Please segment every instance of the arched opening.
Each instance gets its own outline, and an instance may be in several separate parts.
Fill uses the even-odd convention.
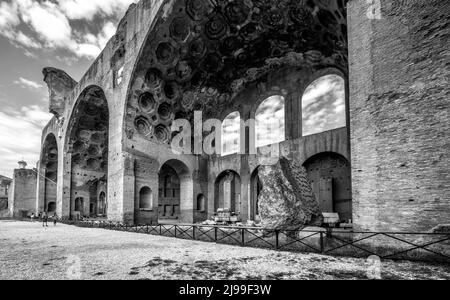
[[[49,134],[44,141],[40,165],[41,167],[40,173],[44,176],[42,179],[44,186],[43,204],[41,201],[40,207],[43,207],[46,212],[56,212],[57,192],[58,158],[58,148],[56,138],[53,134]],[[54,203],[55,207],[53,211],[49,211],[50,203]],[[53,209],[53,205],[51,208]]]
[[[245,97],[246,88],[256,87],[260,95],[268,95],[266,83],[276,73],[292,68],[319,69],[326,66],[348,71],[347,61],[346,0],[330,1],[317,0],[303,1],[294,0],[282,1],[273,0],[223,1],[177,0],[171,2],[170,11],[163,4],[157,14],[152,29],[148,33],[136,59],[135,68],[131,73],[125,108],[123,134],[131,141],[128,145],[146,142],[158,144],[169,144],[171,136],[169,129],[174,117],[186,119],[193,124],[196,111],[202,111],[204,119],[220,118],[229,112],[230,107],[248,107],[252,105],[251,100],[237,102],[241,95]],[[286,139],[285,128],[284,97],[275,95],[263,103],[256,114],[258,120],[256,131],[249,132],[259,137],[249,139],[246,132],[246,140],[253,142],[246,149],[254,146],[253,140],[257,141],[256,146],[260,147],[281,142]],[[256,111],[244,109],[241,118],[247,120]],[[164,179],[160,178],[159,197],[164,197]],[[277,94],[284,95],[283,90],[274,88]],[[276,101],[279,105],[267,105]]]
[[[240,152],[240,129],[241,123],[240,125],[241,120],[239,112],[233,112],[226,117],[223,122],[222,127],[222,156],[234,154]]]
[[[74,108],[69,125],[70,130],[67,143],[68,151],[71,155],[71,190],[70,194],[71,200],[71,214],[76,211],[81,212],[82,216],[98,217],[99,215],[105,218],[107,214],[106,207],[106,192],[103,199],[99,199],[100,192],[106,190],[108,170],[109,112],[107,100],[101,88],[95,86],[91,86],[84,91],[80,96]],[[79,196],[86,198],[84,210],[76,210],[76,204],[73,200]]]
[[[107,209],[107,205],[106,194],[105,192],[101,192],[98,199],[98,206],[97,211],[99,216],[104,216],[106,213]]]
[[[149,210],[153,208],[153,199],[152,190],[148,187],[142,187],[139,193],[139,208],[142,209]]]
[[[161,167],[159,174],[159,186],[158,209],[158,219],[163,222],[172,221],[183,222],[193,222],[194,203],[193,196],[193,184],[192,175],[187,166],[183,162],[176,160],[170,160]]]
[[[96,212],[96,204],[93,202],[90,203],[90,207],[89,210],[91,218],[93,216],[95,216]]]
[[[251,220],[257,221],[259,218],[259,196],[262,190],[262,186],[261,181],[260,182],[258,171],[259,173],[259,167],[258,166],[253,172],[251,176],[250,189],[250,195],[251,199],[250,204],[250,216]]]
[[[201,212],[205,212],[206,210],[206,198],[203,194],[199,194],[197,198],[197,211]]]
[[[327,75],[319,78],[309,85],[305,91],[302,98],[302,120],[303,136],[311,135],[347,126],[346,125],[345,89],[345,81],[341,76],[335,75]]]
[[[131,76],[129,89],[127,93],[125,124],[124,130],[135,132],[133,139],[139,138],[151,141],[167,142],[170,138],[167,125],[176,115],[193,122],[195,111],[202,110],[204,118],[220,118],[231,107],[237,107],[236,96],[250,86],[254,86],[267,81],[274,72],[291,67],[316,69],[326,66],[347,70],[347,31],[346,0],[333,1],[313,0],[304,1],[294,0],[280,1],[276,0],[218,1],[188,0],[172,1],[169,12],[163,5],[156,17],[155,26],[148,32]],[[260,135],[259,147],[284,140],[285,134],[283,129],[281,134],[273,134],[277,138]],[[261,90],[262,95],[267,91]]]
[[[180,215],[180,179],[176,171],[172,167],[168,165],[164,165],[161,169],[159,177],[160,178],[159,183],[160,190],[159,191],[159,219],[179,219]]]
[[[84,211],[84,199],[80,197],[75,199],[75,212],[78,212],[83,213]]]
[[[47,211],[48,213],[52,213],[56,212],[56,202],[50,202],[49,204],[48,202]]]
[[[307,160],[304,164],[315,195],[318,201],[322,212],[338,213],[341,221],[347,222],[352,220],[352,203],[351,180],[351,171],[350,164],[346,158],[336,153],[327,152],[318,154]]]
[[[271,96],[262,102],[257,109],[255,117],[256,125],[256,148],[279,143],[285,140],[285,99],[281,96]]]
[[[241,179],[238,173],[232,170],[228,170],[221,173],[217,178],[215,184],[215,198],[214,205],[215,212],[222,210],[228,210],[232,213],[240,214],[241,190]]]

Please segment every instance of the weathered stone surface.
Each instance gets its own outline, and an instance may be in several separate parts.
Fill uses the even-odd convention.
[[[259,208],[262,224],[264,228],[291,230],[295,230],[303,228],[309,225],[313,225],[319,221],[320,215],[319,205],[314,196],[305,168],[294,161],[290,161],[286,158],[282,158],[274,165],[261,167],[259,173],[260,180],[263,188],[259,197]]]
[[[349,26],[350,104],[351,155],[352,161],[353,220],[357,230],[392,231],[426,231],[440,224],[448,223],[450,219],[450,99],[449,81],[450,77],[448,40],[450,7],[449,1],[431,0],[397,1],[383,1],[382,20],[368,20],[366,1],[348,1]]]
[[[44,80],[47,84],[49,89],[49,99],[50,97],[49,109],[50,113],[52,113],[58,118],[61,116],[65,108],[65,103],[69,93],[75,88],[77,82],[73,79],[65,72],[61,70],[54,68],[48,67],[43,69]]]
[[[435,227],[430,230],[431,233],[450,233],[450,224],[441,224]]]

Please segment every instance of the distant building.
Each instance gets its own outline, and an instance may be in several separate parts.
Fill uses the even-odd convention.
[[[10,189],[8,200],[8,204],[9,216],[16,218],[28,217],[35,212],[36,208],[36,196],[37,178],[37,174],[35,170],[31,169],[27,169],[27,163],[23,161],[19,161],[19,169],[15,169],[12,182]]]
[[[10,191],[10,188],[12,181],[10,178],[0,175],[0,217],[7,217],[8,215],[8,195]]]

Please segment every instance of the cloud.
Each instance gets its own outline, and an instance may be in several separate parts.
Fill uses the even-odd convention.
[[[284,97],[280,96],[272,96],[267,99],[262,103],[260,105],[256,113],[256,147],[262,147],[268,145],[279,143],[285,140],[285,111],[284,109],[285,101]]]
[[[76,45],[72,51],[80,57],[90,57],[94,58],[98,56],[106,45],[110,38],[115,34],[116,30],[116,26],[111,22],[106,22],[103,26],[100,32],[96,35],[92,34],[93,33],[88,33],[81,38],[84,42]]]
[[[137,0],[46,0],[42,1],[32,0],[18,0],[0,3],[0,34],[10,40],[13,45],[20,48],[24,47],[27,52],[29,48],[62,49],[67,50],[78,57],[94,58],[98,56],[109,40],[115,34],[116,28],[114,24],[124,13],[128,6]],[[95,33],[89,31],[87,22],[92,21],[96,16],[100,16],[93,25],[101,24]],[[74,21],[84,21],[86,26],[74,26]],[[19,29],[23,27],[27,27],[27,35]]]
[[[36,1],[28,0],[17,0],[22,20],[34,30],[38,34],[39,38],[47,43],[47,46],[64,46],[71,42],[72,29],[68,19],[58,8],[56,4],[51,2],[47,1],[41,3]]]
[[[17,168],[17,161],[23,158],[28,162],[29,166],[34,166],[39,159],[41,137],[42,129],[52,117],[52,116],[37,105],[23,106],[19,111],[9,107],[4,108],[4,111],[0,111],[0,143],[2,146],[0,149],[0,157],[2,157],[2,167],[1,171],[7,175],[11,175],[14,168]]]
[[[59,0],[58,2],[61,10],[66,14],[68,18],[76,20],[83,19],[92,20],[95,16],[99,15],[106,16],[112,16],[120,14],[124,12],[132,2],[133,3],[137,1],[133,0]]]
[[[223,156],[232,154],[240,152],[240,126],[241,126],[240,122],[241,120],[239,112],[233,112],[226,117],[223,122],[222,129],[222,154]]]
[[[302,99],[303,123],[303,135],[306,136],[346,126],[345,103],[345,82],[340,76],[334,75],[327,75],[318,79],[307,88]]]
[[[13,2],[1,2],[0,5],[0,28],[4,28],[16,26],[20,24],[20,19],[18,15],[18,10],[17,3]]]
[[[43,88],[43,85],[40,84],[31,80],[26,79],[22,77],[20,77],[19,80],[14,81],[14,83],[22,86],[23,87],[31,88],[34,89],[38,89]]]

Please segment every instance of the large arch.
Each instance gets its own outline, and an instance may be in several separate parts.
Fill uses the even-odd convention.
[[[57,141],[56,137],[53,133],[49,133],[45,138],[41,152],[39,176],[40,183],[42,183],[42,187],[39,188],[42,189],[42,194],[38,193],[39,200],[38,211],[44,211],[51,214],[56,213],[57,209],[57,192],[58,170],[58,156],[59,154]]]
[[[126,111],[124,131],[129,138],[165,144],[169,144],[171,139],[170,128],[173,118],[184,118],[192,121],[194,110],[203,110],[203,118],[219,118],[231,107],[236,107],[233,99],[248,86],[263,81],[275,69],[281,69],[285,67],[305,67],[318,69],[331,66],[347,71],[346,0],[329,1],[315,0],[306,1],[290,0],[281,2],[276,0],[223,1],[215,3],[205,0],[175,0],[161,5],[161,9],[150,28],[135,64],[127,94]]]
[[[70,155],[70,192],[69,197],[70,217],[107,217],[107,191],[108,165],[109,120],[109,110],[107,101],[103,90],[97,86],[90,86],[83,91],[79,97],[73,109],[69,123],[65,146],[66,150]]]
[[[158,152],[167,150],[173,136],[171,129],[174,119],[184,118],[194,124],[194,111],[202,111],[204,119],[221,119],[228,113],[239,110],[242,120],[250,120],[254,100],[239,98],[249,88],[261,89],[261,94],[265,94],[266,83],[274,73],[285,70],[306,70],[313,71],[329,67],[347,71],[346,0],[327,1],[319,0],[298,1],[256,0],[241,1],[175,0],[162,2],[161,7],[150,27],[136,59],[134,68],[131,74],[126,98],[125,113],[123,122],[124,150],[130,153],[140,152],[149,158],[159,156]],[[248,199],[245,191],[244,211],[247,216]],[[240,145],[246,152],[255,145]],[[277,88],[276,95],[284,95],[282,89]],[[214,209],[209,204],[208,213]],[[138,189],[134,193],[136,202]],[[193,132],[194,136],[201,133]]]
[[[173,159],[163,163],[159,171],[158,211],[158,221],[162,223],[173,222],[181,222],[192,223],[195,208],[193,175],[185,163],[179,160]]]
[[[341,155],[333,152],[324,152],[310,157],[303,165],[306,169],[315,195],[319,203],[322,212],[339,213],[340,219],[344,221],[352,221],[352,201],[351,178],[351,169],[349,161]]]

